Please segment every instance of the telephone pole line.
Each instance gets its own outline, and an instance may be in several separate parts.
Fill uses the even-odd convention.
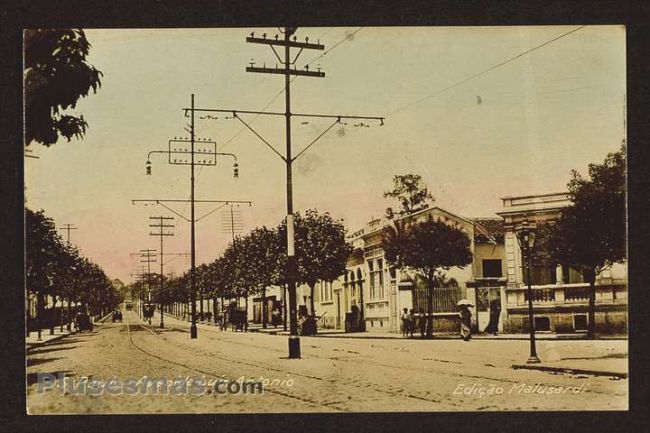
[[[190,165],[190,187],[191,191],[190,200],[191,215],[189,219],[167,207],[161,202],[177,202],[189,200],[132,200],[133,204],[140,201],[153,201],[166,208],[190,223],[191,227],[191,260],[190,281],[191,315],[190,338],[195,340],[198,336],[198,330],[196,324],[196,247],[195,224],[197,220],[195,216],[195,203],[200,201],[195,199],[195,165],[206,165],[217,166],[217,156],[227,156],[234,159],[233,170],[233,176],[238,179],[239,173],[239,168],[236,155],[232,153],[217,152],[216,142],[209,139],[197,139],[195,135],[194,94],[191,94],[191,110],[190,123],[185,130],[190,134],[190,138],[176,138],[168,141],[168,150],[155,150],[148,153],[146,164],[146,174],[150,176],[152,171],[150,158],[152,154],[166,154],[168,158],[168,163],[178,165]],[[214,202],[229,203],[223,201],[202,200],[205,202]],[[203,148],[194,149],[197,143]],[[201,293],[201,308],[203,308],[203,302]],[[190,144],[190,149],[182,147]],[[210,214],[211,212],[199,218],[200,219]],[[189,160],[185,157],[190,154]],[[201,159],[196,159],[197,154]],[[234,202],[244,202],[242,201],[230,201]]]
[[[145,266],[141,264],[139,269],[134,270],[135,273],[131,273],[130,276],[138,278],[137,279],[136,281],[141,281],[145,280],[143,278],[145,274]],[[141,316],[142,312],[142,306],[139,306],[137,310],[138,310],[138,315]],[[140,298],[140,303],[142,303],[143,295],[141,291],[139,298]],[[142,253],[134,253],[139,255]]]
[[[74,228],[74,224],[64,224],[61,228],[67,232],[67,241],[68,247],[70,244],[70,231],[72,230],[76,230],[79,228],[75,227]]]
[[[151,264],[156,262],[156,249],[145,249],[140,251],[140,257],[146,260],[140,260],[141,263],[147,263],[147,301],[150,301],[151,285]],[[143,318],[144,316],[144,293],[143,295]]]
[[[159,217],[150,217],[150,220],[158,221],[158,224],[150,224],[149,227],[158,228],[159,232],[151,232],[150,236],[160,236],[160,290],[159,297],[160,319],[160,328],[164,328],[164,313],[163,309],[164,305],[163,300],[164,302],[164,254],[163,250],[164,240],[165,236],[173,236],[173,233],[165,232],[165,229],[175,228],[173,224],[165,224],[165,222],[170,222],[175,219],[172,217],[157,216]]]
[[[294,65],[304,49],[324,50],[324,46],[320,42],[310,43],[308,38],[299,42],[294,35],[297,27],[285,27],[283,41],[277,36],[267,39],[266,34],[256,38],[253,31],[245,42],[269,45],[282,67],[268,68],[265,64],[261,67],[255,66],[255,62],[251,61],[250,66],[246,67],[247,72],[285,75],[285,113],[226,109],[196,109],[192,103],[191,108],[184,108],[186,115],[189,110],[193,118],[195,112],[212,112],[231,113],[233,118],[239,121],[286,163],[287,228],[287,259],[286,278],[289,297],[290,321],[290,334],[288,342],[289,358],[300,358],[300,343],[297,324],[297,297],[296,288],[297,266],[294,244],[294,223],[292,163],[326,134],[337,124],[348,125],[343,120],[359,120],[355,127],[369,127],[362,120],[378,121],[380,126],[384,124],[384,117],[297,113],[291,113],[290,76],[300,76],[322,78],[326,76],[318,67],[316,71],[310,71],[307,64],[303,69],[299,69]],[[286,141],[285,156],[241,118],[241,114],[249,114],[285,117]],[[333,119],[332,123],[319,135],[293,157],[292,152],[291,117],[301,117]],[[284,59],[276,52],[275,46],[284,48]],[[295,57],[291,60],[291,48],[300,49]],[[365,324],[362,305],[361,310],[361,321]]]

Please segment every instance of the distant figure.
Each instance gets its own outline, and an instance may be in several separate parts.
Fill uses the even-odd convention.
[[[485,327],[485,332],[496,336],[498,331],[498,327],[501,311],[501,304],[500,299],[496,298],[490,302],[490,317],[489,322],[486,328]]]
[[[278,327],[281,323],[282,325],[282,318],[280,309],[274,309],[272,312],[272,323],[274,327]]]
[[[414,309],[410,309],[409,314],[409,335],[412,339],[415,329],[416,325],[416,321],[415,314],[413,310]]]
[[[479,96],[477,96],[477,103],[479,106],[482,102],[482,98]]]
[[[419,316],[419,322],[418,320],[419,330],[422,338],[426,337],[425,336],[427,319],[423,313],[420,313]]]
[[[408,335],[409,325],[409,320],[408,309],[403,307],[403,311],[400,317],[401,318],[402,326],[402,334],[404,338]]]
[[[465,341],[469,341],[471,338],[471,320],[472,314],[468,305],[461,305],[459,313],[460,319],[460,334],[461,338]]]

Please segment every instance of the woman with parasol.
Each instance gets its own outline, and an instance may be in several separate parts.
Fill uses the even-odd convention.
[[[461,299],[457,304],[459,309],[460,325],[460,334],[461,338],[465,341],[469,341],[471,338],[471,320],[472,314],[470,308],[473,307],[473,303],[466,299]]]

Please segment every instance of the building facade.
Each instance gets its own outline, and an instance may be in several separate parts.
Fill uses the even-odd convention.
[[[528,292],[524,276],[525,268],[520,247],[516,237],[516,229],[524,221],[538,225],[548,224],[558,219],[563,209],[571,204],[567,193],[548,194],[502,198],[503,210],[498,213],[504,220],[507,273],[507,281],[503,291],[505,295],[503,304],[504,318],[504,331],[509,332],[527,332],[529,328],[528,311]],[[534,264],[531,270],[531,282],[535,330],[542,332],[569,333],[586,331],[588,326],[589,285],[576,270],[558,265],[542,266]],[[625,264],[616,264],[598,274],[596,281],[596,332],[608,334],[627,333],[627,268]]]
[[[432,207],[405,217],[414,222],[431,217],[458,227],[469,236],[473,262],[464,268],[453,268],[446,272],[447,284],[434,290],[434,332],[457,332],[459,327],[456,303],[463,298],[470,300],[475,306],[472,319],[475,331],[483,331],[497,316],[497,332],[528,333],[528,294],[521,251],[515,232],[524,220],[537,225],[549,224],[558,219],[563,208],[571,204],[567,193],[546,194],[502,198],[503,210],[497,213],[498,217],[466,218],[437,207]],[[400,315],[404,308],[417,314],[426,312],[426,285],[416,273],[407,269],[398,269],[386,259],[380,242],[391,220],[374,219],[346,238],[353,250],[343,275],[331,282],[319,282],[314,289],[314,312],[310,311],[311,289],[304,284],[297,288],[297,310],[319,316],[318,328],[352,331],[363,330],[370,332],[401,332]],[[549,264],[532,266],[531,276],[535,329],[540,332],[569,333],[587,331],[589,286],[575,269]],[[627,333],[627,268],[625,264],[616,264],[598,274],[596,281],[596,331],[605,334]],[[269,288],[267,295],[282,304],[285,293],[281,288]]]
[[[354,318],[355,310],[363,316],[366,332],[401,332],[400,316],[403,309],[413,310],[415,314],[426,313],[426,302],[427,290],[425,282],[412,271],[397,268],[386,260],[381,244],[382,238],[390,222],[384,219],[376,219],[369,222],[361,229],[351,234],[348,239],[353,248],[353,253],[348,261],[345,274],[331,283],[323,283],[315,291],[315,309],[318,316],[324,315],[318,324],[322,328],[348,330],[356,328],[349,323]],[[463,268],[453,268],[446,272],[447,286],[436,288],[434,295],[434,328],[437,332],[444,331],[455,332],[458,328],[458,315],[456,303],[464,297],[476,303],[475,282],[485,276],[498,275],[497,280],[505,273],[505,257],[503,239],[503,226],[501,218],[465,218],[454,214],[438,207],[432,207],[406,217],[412,222],[423,221],[430,217],[458,227],[465,232],[470,240],[470,248],[473,254],[473,263]],[[302,298],[308,305],[309,299],[308,292],[302,290]]]

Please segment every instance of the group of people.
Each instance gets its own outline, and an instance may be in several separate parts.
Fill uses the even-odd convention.
[[[401,315],[402,329],[402,337],[413,337],[416,329],[418,329],[422,338],[426,335],[427,317],[424,313],[415,314],[413,309],[404,308]],[[459,308],[460,330],[460,335],[463,340],[468,341],[471,339],[471,318],[472,314],[469,305],[460,305]]]
[[[414,333],[418,328],[422,338],[424,337],[426,332],[426,326],[427,318],[423,313],[415,314],[413,309],[408,310],[407,308],[404,308],[401,315],[402,327],[402,335],[405,337],[414,337]]]

